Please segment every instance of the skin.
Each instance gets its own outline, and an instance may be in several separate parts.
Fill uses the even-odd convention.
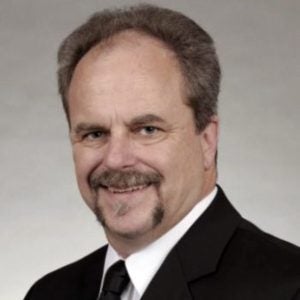
[[[104,229],[109,242],[121,256],[126,257],[151,243],[165,233],[176,224],[203,198],[214,188],[216,180],[215,156],[218,136],[218,120],[215,116],[201,133],[197,132],[192,111],[186,104],[183,79],[178,63],[173,52],[168,49],[158,40],[132,31],[125,31],[104,44],[96,45],[81,59],[75,69],[68,94],[70,121],[70,132],[77,179],[80,191],[86,203],[104,223]],[[160,184],[141,185],[133,183],[130,188],[112,187],[92,187],[89,179],[95,177],[107,170],[124,172],[133,171],[160,175]],[[157,210],[162,214],[157,219]]]

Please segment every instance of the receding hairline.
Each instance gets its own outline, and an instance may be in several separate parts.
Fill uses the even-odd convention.
[[[91,47],[90,49],[97,47],[102,50],[106,48],[111,48],[115,46],[124,43],[133,44],[140,44],[139,42],[144,39],[145,40],[149,40],[156,44],[165,49],[167,49],[174,54],[176,54],[174,50],[165,42],[161,39],[141,29],[137,28],[127,28],[129,29],[124,29],[115,33],[112,35],[100,41]]]
[[[90,55],[91,53],[95,55],[94,57],[102,56],[111,51],[116,47],[131,46],[135,47],[141,45],[150,41],[152,45],[156,46],[162,49],[167,56],[171,58],[172,62],[178,67],[180,72],[183,78],[183,72],[180,61],[175,51],[167,43],[160,39],[142,30],[133,28],[131,29],[125,29],[114,34],[102,40],[91,47],[77,62],[74,67],[73,73],[70,82],[71,82],[77,66],[88,54]]]
[[[180,61],[177,56],[176,52],[166,43],[162,40],[148,33],[141,30],[131,29],[125,29],[101,41],[94,45],[79,59],[74,68],[68,89],[66,92],[67,100],[69,102],[69,92],[72,81],[77,68],[84,60],[88,59],[89,61],[93,61],[102,56],[109,55],[115,48],[130,47],[142,46],[146,47],[148,43],[161,50],[161,55],[164,55],[169,61],[172,66],[177,70],[180,77],[181,87],[181,92],[186,102],[187,100],[187,84],[186,79],[184,75],[184,71]]]

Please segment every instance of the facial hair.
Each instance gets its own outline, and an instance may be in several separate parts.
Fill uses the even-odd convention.
[[[158,173],[154,172],[142,172],[134,170],[123,171],[117,170],[106,170],[98,174],[96,173],[92,174],[89,180],[90,187],[95,191],[95,197],[98,198],[98,188],[105,188],[126,189],[131,187],[142,186],[154,185],[157,187],[159,186],[162,180],[162,176]],[[156,226],[162,222],[164,215],[164,208],[161,199],[160,195],[158,195],[159,200],[157,204],[154,208],[151,213],[152,221],[152,228],[156,227]],[[101,198],[100,201],[95,201],[95,207],[94,211],[96,216],[98,220],[105,229],[111,230],[108,225],[101,205]],[[116,216],[122,216],[126,214],[130,209],[130,204],[122,202],[116,202],[114,209]],[[132,232],[128,233],[123,233],[121,234],[124,238],[131,239],[135,238],[139,233],[137,232]]]
[[[123,171],[117,170],[110,170],[108,169],[99,174],[95,173],[91,175],[89,179],[89,183],[92,189],[96,190],[101,187],[108,188],[106,187],[111,187],[120,189],[124,189],[136,186],[143,185],[148,185],[152,184],[159,185],[163,177],[159,173],[153,172],[142,172],[134,170]]]

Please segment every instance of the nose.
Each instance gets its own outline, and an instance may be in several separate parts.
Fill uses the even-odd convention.
[[[107,144],[106,150],[104,154],[103,163],[104,167],[110,169],[124,169],[128,168],[133,167],[136,162],[136,158],[133,147],[132,142],[129,137],[125,136],[111,136]]]

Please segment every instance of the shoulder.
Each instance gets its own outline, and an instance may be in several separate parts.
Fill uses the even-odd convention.
[[[262,280],[266,283],[269,279],[273,281],[275,280],[282,284],[286,282],[290,284],[294,284],[300,287],[300,248],[297,246],[266,233],[248,221],[243,219],[242,219],[228,247],[229,258],[234,265],[239,265],[240,269],[247,270],[249,276],[254,273]]]
[[[224,233],[226,228],[228,228],[229,219],[236,219],[232,236],[228,241],[224,253],[229,262],[235,270],[236,274],[243,275],[242,277],[246,279],[252,275],[252,278],[262,279],[264,281],[271,279],[282,281],[294,281],[289,278],[296,278],[300,288],[300,248],[297,246],[285,241],[265,232],[247,220],[240,216],[229,202],[220,186],[215,203],[215,207],[214,213],[218,212],[219,219],[224,222],[214,220],[214,223],[219,222],[218,226],[220,233]]]
[[[292,261],[300,263],[300,247],[278,238],[270,234],[263,231],[249,221],[243,219],[239,225],[236,233],[236,237],[243,243],[247,246],[248,250],[251,249],[256,252],[263,253],[270,255],[270,258],[275,258],[280,261],[282,257],[285,261],[288,257]]]
[[[24,300],[39,299],[77,299],[77,295],[90,284],[94,281],[95,283],[100,281],[107,247],[105,246],[72,263],[58,269],[44,276],[33,285]],[[74,294],[74,297],[71,295]]]

